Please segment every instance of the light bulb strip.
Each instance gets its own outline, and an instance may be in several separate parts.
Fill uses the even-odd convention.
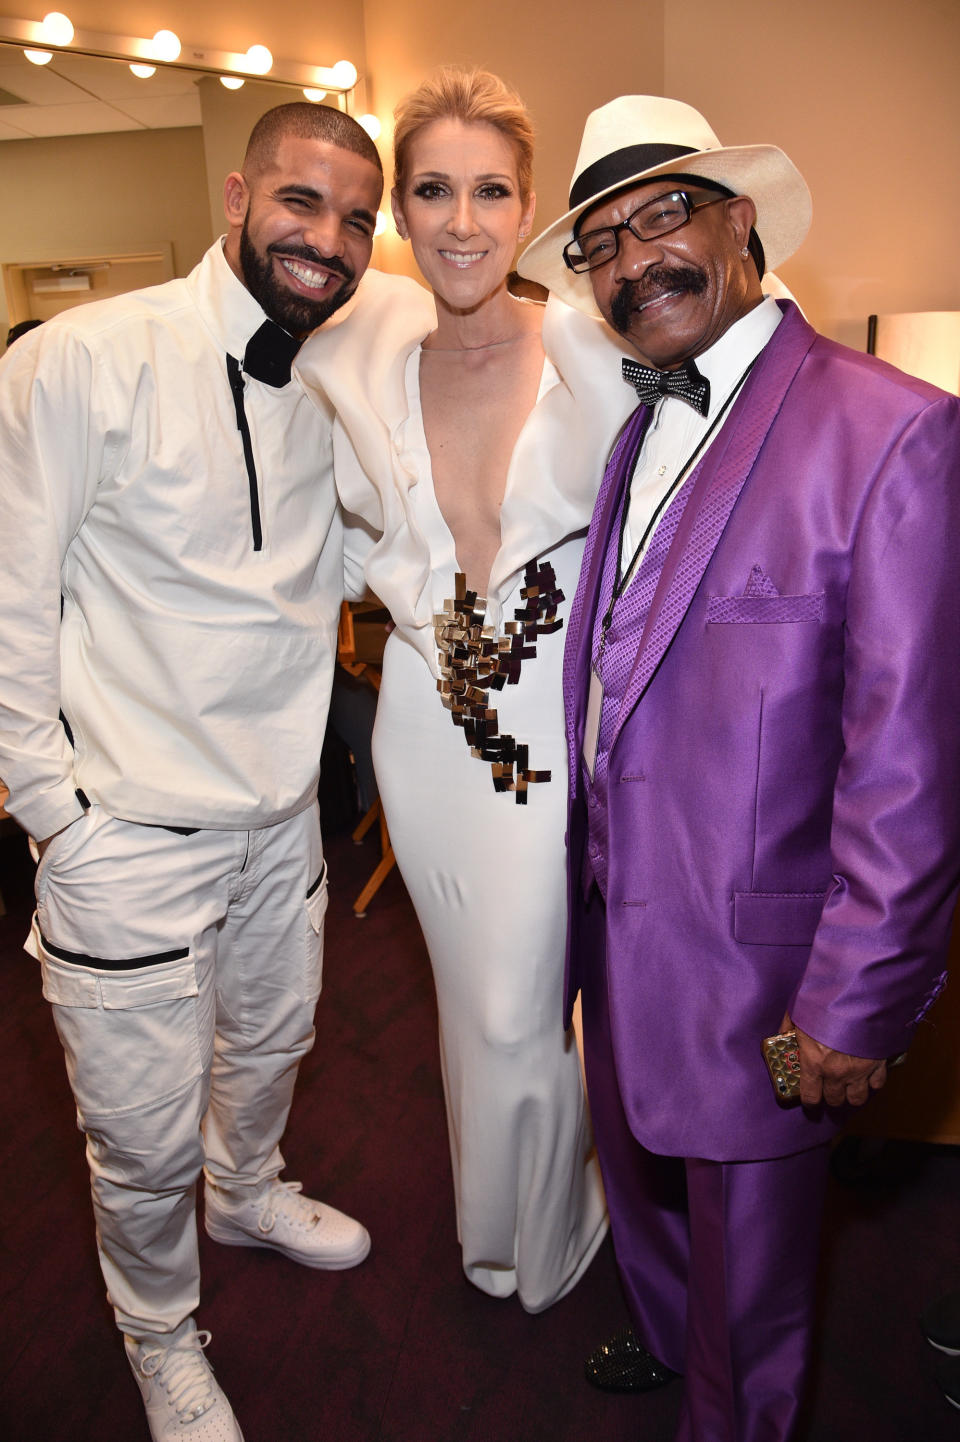
[[[157,60],[151,39],[76,29],[71,44],[63,46],[54,45],[46,36],[41,22],[24,21],[0,15],[0,43],[64,53],[150,64],[219,75],[224,74],[263,79],[273,83],[320,89],[339,95],[348,95],[356,85],[356,79],[347,86],[334,67],[315,66],[293,61],[275,59],[269,73],[263,74],[251,68],[246,53],[223,51],[183,42],[179,57],[173,61]]]

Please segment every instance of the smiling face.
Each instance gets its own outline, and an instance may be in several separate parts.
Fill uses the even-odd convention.
[[[748,241],[755,214],[753,202],[740,195],[695,211],[687,225],[655,240],[639,241],[630,231],[620,231],[618,252],[610,262],[589,273],[597,305],[607,322],[631,344],[644,361],[661,369],[675,368],[709,348],[738,319],[762,300],[759,277],[752,260],[740,254]],[[578,227],[578,234],[622,223],[642,205],[672,189],[670,181],[662,178],[633,187],[585,212]]]
[[[228,176],[225,186],[225,209],[230,227],[224,251],[229,264],[270,318],[294,335],[302,335],[317,327],[349,299],[370,260],[377,208],[382,191],[382,177],[370,160],[325,141],[288,135],[281,139],[268,163],[248,179],[236,172]]]
[[[469,312],[503,287],[515,256],[519,232],[530,230],[536,197],[520,198],[515,147],[494,124],[443,118],[428,123],[411,138],[404,193],[393,195],[393,213],[400,235],[411,242],[417,264],[439,300],[451,310]]]

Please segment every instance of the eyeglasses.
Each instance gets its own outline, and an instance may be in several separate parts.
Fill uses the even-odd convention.
[[[621,223],[583,233],[564,247],[563,256],[566,265],[576,273],[586,272],[606,264],[616,256],[620,247],[620,233],[626,230],[643,242],[658,239],[679,229],[689,222],[696,211],[721,202],[729,197],[719,196],[703,201],[693,201],[688,193],[683,191],[672,191],[643,204]]]

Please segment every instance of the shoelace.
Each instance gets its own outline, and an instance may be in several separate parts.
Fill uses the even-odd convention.
[[[312,1200],[299,1195],[302,1191],[302,1182],[276,1182],[268,1195],[267,1202],[258,1220],[258,1229],[265,1234],[272,1230],[278,1217],[282,1215],[292,1223],[308,1228],[316,1227],[320,1219],[320,1211]]]
[[[158,1380],[165,1390],[172,1405],[181,1419],[186,1422],[195,1420],[209,1410],[215,1401],[211,1371],[201,1353],[211,1340],[211,1333],[207,1330],[189,1334],[168,1348],[152,1350],[143,1353],[138,1361],[139,1369],[144,1376]]]

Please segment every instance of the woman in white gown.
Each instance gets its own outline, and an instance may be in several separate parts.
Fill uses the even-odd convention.
[[[394,852],[426,938],[437,990],[441,1055],[460,1241],[467,1278],[492,1296],[517,1294],[527,1311],[538,1312],[564,1295],[584,1273],[607,1228],[574,1037],[561,1030],[561,991],[565,937],[564,850],[566,772],[561,675],[565,622],[575,589],[585,533],[607,450],[633,395],[619,379],[619,352],[600,325],[552,301],[545,311],[555,364],[545,359],[541,331],[545,307],[512,298],[505,279],[533,217],[531,123],[517,98],[492,75],[445,70],[397,109],[394,216],[434,294],[399,278],[369,272],[339,324],[323,328],[303,347],[297,370],[336,410],[336,476],[344,506],[376,541],[364,560],[366,579],[397,623],[386,644],[373,755]]]

